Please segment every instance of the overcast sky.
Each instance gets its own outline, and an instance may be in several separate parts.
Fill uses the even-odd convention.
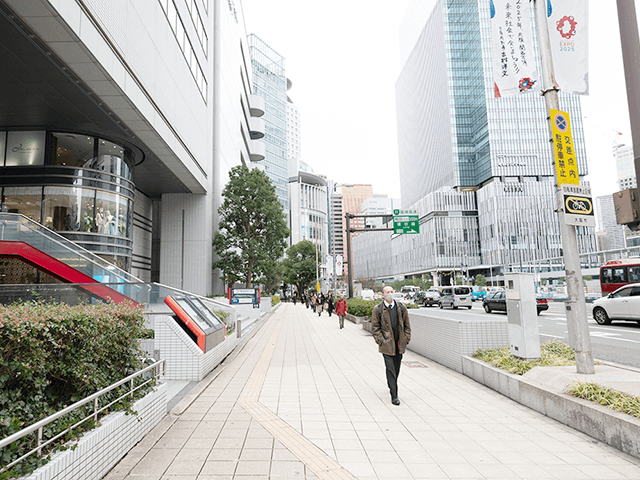
[[[301,111],[302,158],[313,166],[316,173],[325,174],[338,182],[373,184],[374,192],[400,198],[395,103],[395,83],[400,72],[399,28],[411,0],[329,0],[319,3],[296,0],[242,0],[247,32],[257,35],[285,58],[287,75],[294,84],[288,94]],[[592,184],[594,196],[606,195],[617,191],[617,177],[612,152],[612,145],[618,131],[623,133],[618,142],[630,144],[631,139],[615,0],[590,0],[590,96],[582,98],[589,167],[588,179]]]

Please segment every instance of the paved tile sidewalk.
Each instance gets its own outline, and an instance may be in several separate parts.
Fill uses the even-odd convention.
[[[400,376],[400,406],[391,406],[382,359],[371,336],[349,321],[340,331],[337,316],[318,316],[302,305],[283,304],[234,359],[226,362],[221,373],[179,418],[169,416],[105,478],[109,480],[175,480],[358,479],[362,480],[441,479],[640,479],[640,461],[517,404],[453,371],[408,351]]]

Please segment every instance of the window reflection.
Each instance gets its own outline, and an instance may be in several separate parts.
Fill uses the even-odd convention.
[[[127,199],[117,195],[104,192],[97,192],[96,197],[96,214],[95,221],[97,233],[101,234],[116,235],[124,237],[130,237],[132,218],[132,203]]]
[[[56,165],[75,166],[80,167],[89,166],[94,156],[95,138],[93,137],[69,133],[53,133],[51,151],[52,155],[51,164]]]
[[[77,231],[92,232],[94,227],[93,211],[95,200],[95,191],[86,189],[77,188],[55,187],[45,187],[45,192],[43,211],[44,225],[56,231]]]
[[[4,187],[2,210],[11,213],[18,213],[26,216],[37,222],[41,222],[42,187]]]

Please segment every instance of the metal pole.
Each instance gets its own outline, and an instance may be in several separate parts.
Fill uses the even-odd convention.
[[[637,93],[640,89],[640,41],[636,13],[635,2],[627,0],[617,0],[618,15],[620,28],[621,43],[625,73],[632,139],[635,161],[636,178],[640,181],[640,97]]]
[[[348,298],[353,298],[353,277],[352,264],[351,241],[350,223],[351,215],[348,213],[345,214],[346,224],[346,228],[347,252],[347,268],[348,280],[347,278],[348,286]]]
[[[566,276],[568,299],[566,303],[566,313],[570,342],[575,351],[577,372],[583,374],[594,374],[595,372],[587,319],[586,305],[582,289],[581,268],[577,243],[576,227],[566,225],[562,203],[558,199],[559,186],[556,169],[554,164],[554,170],[556,193],[556,202],[559,219]],[[552,119],[549,110],[554,109],[559,110],[558,94],[554,75],[547,19],[547,0],[533,0],[535,8],[537,38],[541,57],[543,89],[549,123],[549,131],[552,136]]]

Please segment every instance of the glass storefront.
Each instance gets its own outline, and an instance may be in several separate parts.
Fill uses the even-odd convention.
[[[22,214],[90,250],[126,270],[130,269],[131,262],[133,227],[133,206],[134,186],[131,182],[133,171],[133,158],[130,150],[107,139],[73,133],[51,132],[0,132],[0,137],[6,140],[6,148],[0,151],[0,207],[2,211]],[[23,141],[21,150],[14,146],[11,158],[6,153],[10,144]],[[40,153],[44,162],[33,161]]]
[[[3,189],[2,206],[2,211],[10,213],[20,213],[37,222],[41,223],[42,187],[28,187],[6,187]]]

